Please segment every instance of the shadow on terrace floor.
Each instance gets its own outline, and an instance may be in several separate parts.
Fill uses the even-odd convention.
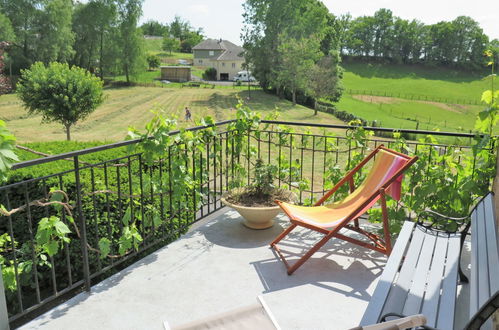
[[[270,248],[274,257],[251,262],[264,288],[262,294],[310,284],[325,289],[337,292],[345,296],[369,301],[370,297],[366,290],[378,276],[384,267],[386,257],[380,254],[337,239],[332,239],[299,269],[292,276],[288,276],[284,266],[278,255]],[[284,216],[280,216],[273,227],[265,230],[252,230],[241,225],[241,219],[237,212],[228,211],[217,219],[205,225],[203,232],[206,239],[214,244],[230,248],[241,249],[250,249],[260,247],[268,247],[269,243],[287,227],[289,223]],[[292,263],[305,253],[316,242],[322,238],[321,234],[305,229],[297,229],[280,243],[281,248]],[[337,262],[337,258],[348,259],[349,263]],[[354,233],[353,237],[362,239],[361,235]],[[369,264],[358,260],[370,260]],[[352,274],[359,274],[353,278]]]

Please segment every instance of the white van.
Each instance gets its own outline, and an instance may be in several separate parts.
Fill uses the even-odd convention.
[[[245,82],[249,82],[247,81],[253,82],[257,80],[251,75],[251,72],[247,71],[240,71],[234,76],[233,81],[236,82],[240,81]]]

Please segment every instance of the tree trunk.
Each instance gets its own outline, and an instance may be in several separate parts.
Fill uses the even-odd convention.
[[[293,89],[292,94],[292,99],[293,105],[296,105],[296,90]]]
[[[65,125],[66,133],[67,141],[70,141],[71,139],[70,133],[70,129],[71,125]]]
[[[314,116],[318,115],[318,111],[317,109],[318,103],[316,99],[314,99]]]
[[[130,83],[129,74],[129,70],[128,63],[125,64],[125,69],[126,81],[129,86]]]
[[[103,68],[103,36],[104,32],[102,28],[100,36],[100,49],[99,68],[99,72],[101,80],[103,80],[104,75]]]

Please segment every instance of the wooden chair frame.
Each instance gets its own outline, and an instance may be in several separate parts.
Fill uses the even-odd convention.
[[[388,214],[386,206],[386,191],[393,182],[418,159],[417,155],[412,157],[384,147],[381,144],[356,166],[351,170],[328,192],[318,201],[313,206],[320,206],[334,194],[344,184],[348,183],[351,193],[355,190],[354,179],[354,175],[381,150],[404,158],[408,161],[396,172],[373,194],[359,206],[353,210],[348,216],[332,229],[330,230],[301,221],[285,210],[284,211],[291,221],[291,225],[270,243],[270,247],[276,251],[286,266],[288,275],[290,275],[295,271],[329,240],[334,237],[347,241],[351,243],[389,255],[392,248],[388,223]],[[297,261],[292,265],[289,264],[277,245],[286,236],[298,226],[304,227],[321,233],[326,235],[318,242]],[[360,216],[354,217],[378,197],[381,203],[384,232],[384,239],[375,234],[366,231],[360,228],[358,220]],[[343,228],[351,230],[366,236],[371,242],[370,243],[340,234],[339,230]],[[353,220],[353,225],[347,224]]]

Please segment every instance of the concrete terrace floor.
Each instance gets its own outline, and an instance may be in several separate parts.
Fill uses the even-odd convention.
[[[279,217],[272,228],[264,230],[251,230],[241,225],[241,219],[235,211],[224,208],[196,225],[180,239],[159,250],[93,287],[91,293],[82,293],[25,325],[21,329],[164,329],[164,321],[174,326],[255,303],[258,295],[262,296],[282,329],[347,329],[357,326],[373,292],[386,261],[385,255],[335,239],[330,241],[308,261],[291,276],[287,275],[283,264],[268,246],[269,242],[289,224],[284,217]],[[303,251],[303,242],[310,245],[322,235],[303,230],[282,241],[282,249],[298,254]],[[468,320],[467,289],[467,284],[458,290],[459,294],[456,321],[457,328]],[[464,253],[463,259],[469,258],[468,253]]]

